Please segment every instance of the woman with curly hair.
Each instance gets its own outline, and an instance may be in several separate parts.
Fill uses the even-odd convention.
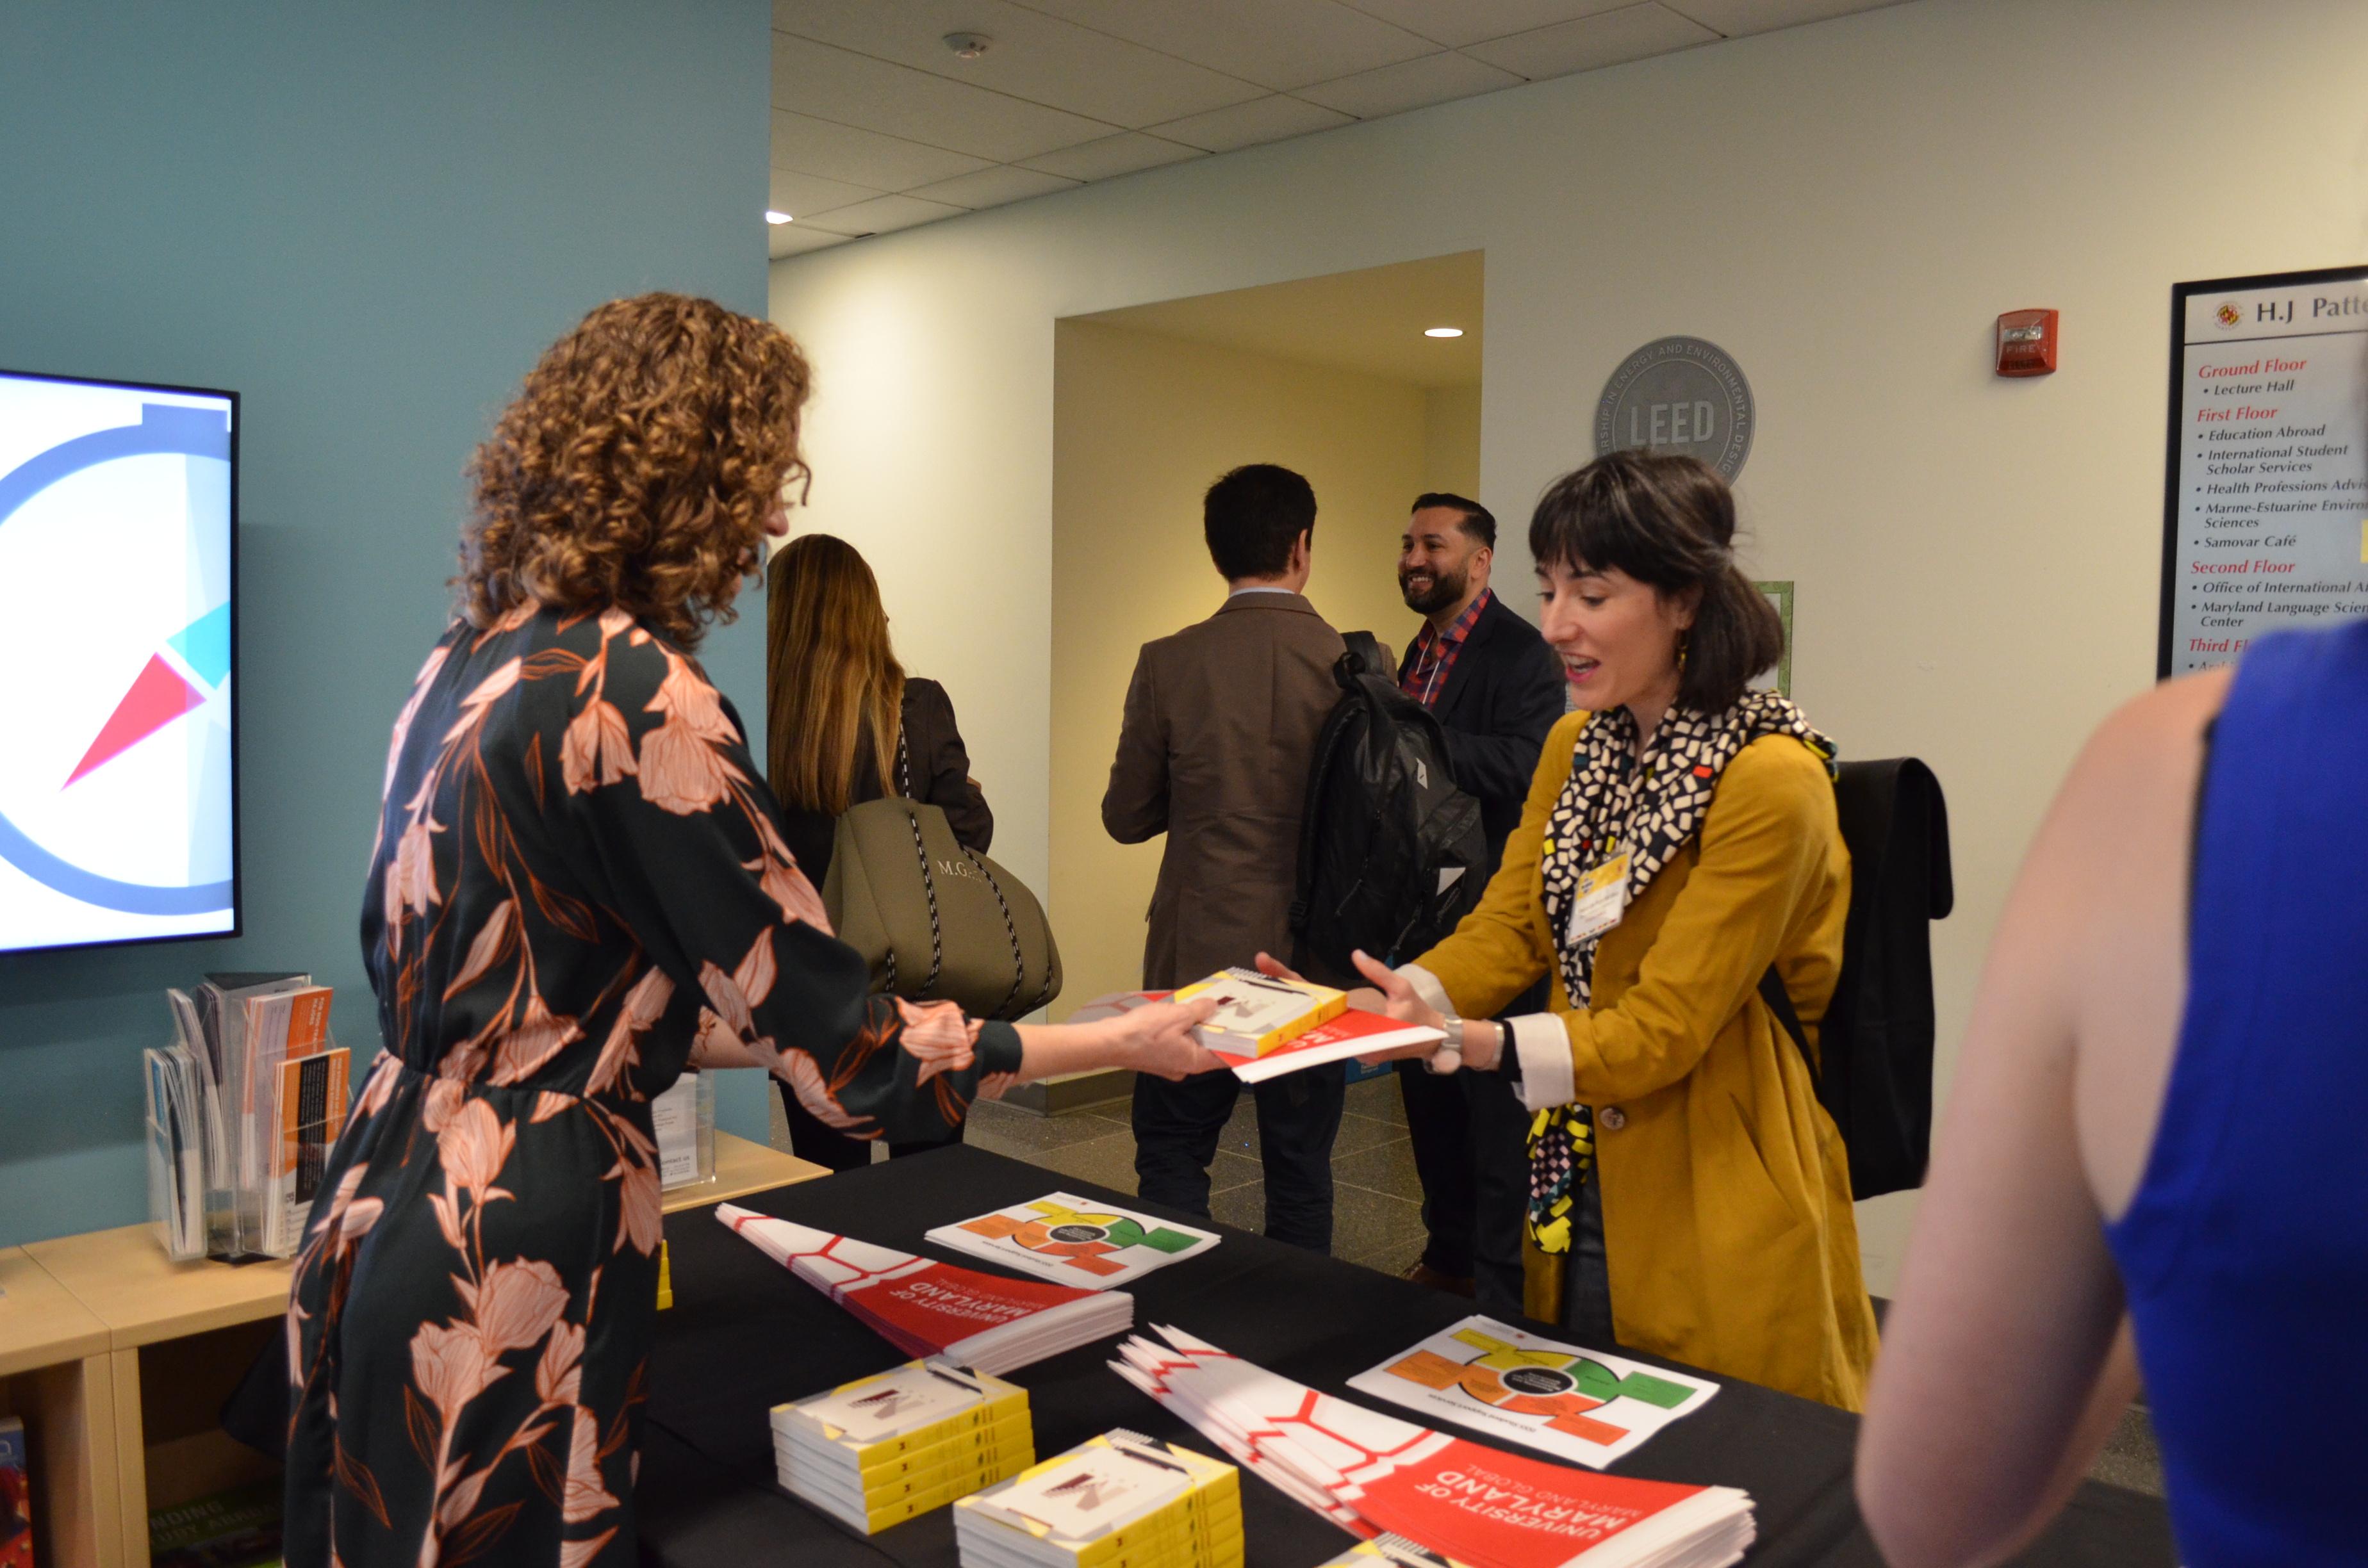
[[[459,616],[428,656],[394,725],[360,931],[385,1046],[331,1155],[296,1267],[290,1307],[286,1549],[290,1562],[418,1567],[483,1556],[577,1567],[633,1560],[632,1481],[655,1307],[661,1205],[649,1102],[688,1066],[765,1066],[822,1122],[860,1137],[915,1141],[945,1131],[946,1109],[1030,1077],[1109,1064],[1174,1076],[1216,1064],[1188,1035],[1205,1009],[1166,1006],[1088,1026],[1019,1028],[867,994],[863,960],[834,938],[732,710],[692,656],[706,622],[725,619],[768,535],[783,533],[809,369],[785,334],[705,301],[655,293],[598,307],[544,356],[475,459],[477,513],[463,540]]]

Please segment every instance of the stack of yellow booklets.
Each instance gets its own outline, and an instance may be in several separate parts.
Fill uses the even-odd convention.
[[[964,1568],[1242,1568],[1245,1553],[1237,1470],[1230,1464],[1126,1430],[1114,1429],[955,1505],[954,1520],[959,1560]]]
[[[1031,1420],[1025,1390],[997,1379],[935,1358],[920,1360],[771,1410],[778,1481],[785,1490],[868,1536],[1020,1472],[1034,1459]]]
[[[1304,981],[1295,982],[1269,976],[1251,969],[1233,968],[1177,990],[1174,1001],[1216,1000],[1219,1010],[1194,1031],[1203,1045],[1213,1051],[1254,1058],[1265,1057],[1306,1032],[1341,1015],[1347,1008],[1346,992]]]

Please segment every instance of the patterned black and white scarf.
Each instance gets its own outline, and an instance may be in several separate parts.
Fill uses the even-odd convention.
[[[1571,908],[1581,877],[1625,847],[1630,853],[1628,889],[1632,905],[1654,878],[1695,835],[1725,767],[1752,741],[1771,733],[1794,735],[1830,765],[1836,750],[1789,700],[1773,693],[1754,691],[1717,714],[1674,707],[1663,717],[1641,759],[1635,755],[1636,722],[1624,706],[1596,712],[1578,734],[1573,770],[1547,823],[1543,847],[1543,903],[1570,1006],[1588,1008],[1599,934],[1575,942],[1568,937]],[[1575,1104],[1537,1112],[1529,1136],[1530,1189],[1525,1226],[1532,1242],[1549,1255],[1569,1250],[1572,1196],[1593,1165],[1593,1131],[1589,1108]]]

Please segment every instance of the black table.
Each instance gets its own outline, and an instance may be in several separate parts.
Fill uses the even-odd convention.
[[[903,1354],[700,1209],[666,1218],[675,1305],[660,1315],[638,1500],[644,1558],[677,1568],[836,1568],[841,1564],[956,1568],[951,1513],[942,1509],[863,1540],[775,1487],[769,1408],[902,1362]],[[1470,1312],[1470,1301],[1224,1227],[1222,1245],[1133,1285],[1138,1329],[1171,1323],[1282,1375],[1344,1395],[1346,1380]],[[1854,1506],[1850,1483],[1856,1416],[1754,1385],[1724,1379],[1718,1396],[1611,1467],[1619,1474],[1746,1488],[1754,1498],[1759,1532],[1750,1568],[1881,1566]],[[900,1249],[979,1266],[922,1241],[926,1229],[1063,1189],[1156,1213],[1157,1206],[973,1148],[957,1146],[741,1199],[742,1207]],[[1037,1453],[1045,1458],[1119,1425],[1224,1457],[1206,1439],[1108,1369],[1114,1339],[1070,1351],[1012,1374],[1030,1392]],[[2130,1568],[2175,1562],[2166,1513],[2158,1499],[2089,1482],[2022,1563]],[[1249,1568],[1310,1568],[1350,1545],[1349,1535],[1247,1475],[1241,1489]]]

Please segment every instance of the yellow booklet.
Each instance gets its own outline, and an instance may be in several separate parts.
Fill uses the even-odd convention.
[[[1263,1056],[1347,1011],[1346,992],[1310,983],[1281,980],[1249,969],[1233,968],[1176,991],[1174,1000],[1180,1003],[1214,996],[1221,1004],[1218,1012],[1197,1030],[1204,1045],[1237,1055]]]

